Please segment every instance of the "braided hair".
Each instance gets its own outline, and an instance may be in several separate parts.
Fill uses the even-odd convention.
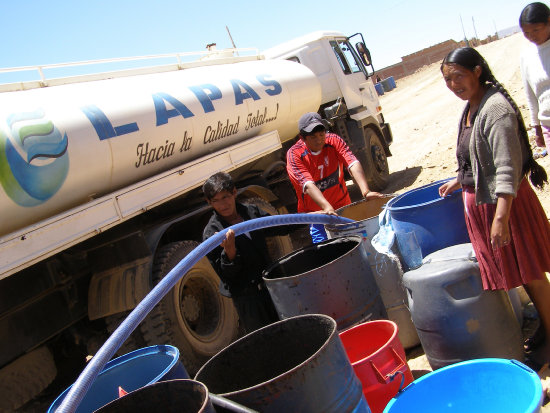
[[[548,183],[548,179],[547,174],[544,168],[536,162],[534,158],[524,121],[519,108],[508,92],[500,82],[494,76],[488,64],[478,51],[470,47],[461,47],[450,52],[444,59],[441,65],[441,70],[445,64],[457,64],[471,71],[477,66],[481,67],[482,72],[479,79],[481,85],[489,84],[495,87],[508,101],[514,110],[517,118],[520,138],[526,146],[528,154],[528,158],[523,167],[523,174],[529,173],[529,178],[532,184],[537,188],[542,189],[545,183]]]

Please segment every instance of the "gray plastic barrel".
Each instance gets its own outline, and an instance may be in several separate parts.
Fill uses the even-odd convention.
[[[392,90],[393,90],[394,87],[391,81],[387,78],[381,81],[381,82],[384,92],[388,92]]]
[[[467,360],[491,357],[521,360],[524,358],[522,332],[506,290],[483,291],[478,264],[473,254],[471,244],[459,244],[433,253],[425,257],[423,266],[405,273],[403,279],[408,295],[409,308],[426,356],[433,369]]]
[[[387,318],[387,314],[380,296],[380,292],[370,268],[360,236],[351,236],[329,240],[297,250],[279,259],[263,272],[263,278],[279,316],[282,319],[305,314],[325,314],[335,319],[339,330],[345,329],[363,321]]]
[[[143,387],[111,402],[96,411],[98,413],[124,413],[147,412],[168,412],[191,413],[216,413],[210,400],[208,390],[204,384],[193,380],[173,380],[169,381],[160,382]]]
[[[293,317],[277,322],[257,330],[232,343],[205,363],[195,376],[195,380],[202,382],[207,386],[210,392],[231,400],[249,408],[264,413],[298,412],[303,413],[331,412],[338,413],[352,412],[357,413],[371,412],[362,393],[362,386],[354,372],[338,334],[335,321],[326,315],[316,314]]]
[[[398,325],[399,339],[405,349],[417,346],[420,342],[416,329],[412,321],[409,309],[407,307],[407,294],[402,282],[403,271],[399,261],[391,258],[387,255],[376,251],[371,243],[372,238],[379,232],[379,219],[378,215],[382,212],[384,205],[388,202],[388,198],[379,198],[370,201],[363,200],[338,209],[337,213],[341,216],[356,220],[356,222],[348,224],[330,225],[325,226],[329,238],[353,235],[357,235],[362,237],[363,246],[366,251],[370,267],[380,291],[381,298],[384,304],[389,319]]]

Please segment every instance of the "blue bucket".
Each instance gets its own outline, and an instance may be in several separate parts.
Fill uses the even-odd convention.
[[[380,95],[378,96],[384,95],[384,89],[381,83],[377,83],[374,85],[378,95]]]
[[[75,413],[85,413],[92,412],[109,403],[119,397],[119,386],[128,393],[150,384],[165,380],[182,379],[190,378],[179,359],[179,351],[176,347],[168,345],[156,345],[136,350],[112,360],[107,363],[94,382],[78,407]],[[53,413],[59,407],[72,386],[70,386],[55,400],[48,410],[48,413]]]
[[[435,251],[454,245],[470,242],[464,216],[464,209],[461,189],[456,191],[444,198],[439,196],[438,188],[450,179],[445,179],[406,192],[390,200],[387,206],[391,220],[392,227],[396,235],[398,247],[405,264],[411,269],[419,266],[418,260]]]
[[[519,413],[532,413],[540,411],[542,403],[542,385],[539,377],[535,372],[523,364],[515,360],[490,358],[467,361],[451,365],[429,373],[414,381],[388,403],[383,413],[440,413],[444,412],[463,413],[475,412],[494,413],[510,412]]]

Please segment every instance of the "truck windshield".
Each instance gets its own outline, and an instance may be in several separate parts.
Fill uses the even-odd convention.
[[[342,69],[345,74],[357,73],[358,72],[364,72],[361,64],[358,58],[354,53],[352,48],[347,41],[343,40],[337,41],[330,41],[331,46]]]

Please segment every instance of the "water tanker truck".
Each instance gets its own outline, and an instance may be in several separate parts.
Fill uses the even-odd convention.
[[[385,123],[371,77],[370,55],[360,34],[351,39],[338,32],[317,32],[254,55],[234,56],[232,52],[211,52],[199,60],[83,75],[46,79],[40,67],[41,80],[0,84],[0,394],[0,410],[17,408],[47,386],[63,366],[63,359],[74,353],[91,354],[162,277],[200,242],[203,229],[211,213],[199,188],[210,175],[221,170],[231,173],[239,189],[239,199],[254,202],[271,213],[285,213],[295,208],[296,198],[285,172],[284,155],[296,138],[298,118],[305,112],[318,111],[336,133],[344,138],[363,165],[371,188],[380,190],[387,184],[389,147],[392,137],[389,125]],[[149,315],[119,351],[125,351],[150,344],[172,343],[179,348],[185,365],[191,373],[240,334],[238,318],[230,298],[220,294],[219,279],[205,258],[195,265]],[[268,240],[274,260],[293,249],[290,237],[279,237]]]

